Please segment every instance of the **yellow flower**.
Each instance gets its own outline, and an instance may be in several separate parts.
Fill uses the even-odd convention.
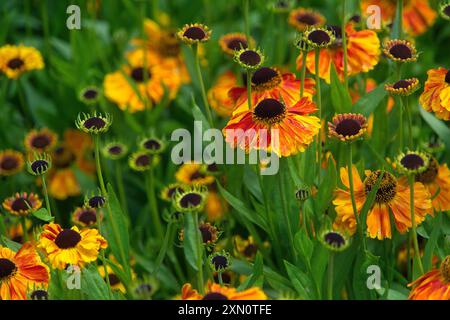
[[[33,130],[29,132],[26,136],[24,140],[24,145],[27,151],[32,152],[40,153],[45,152],[49,152],[56,144],[58,139],[56,134],[52,131],[46,128],[39,130]]]
[[[184,300],[267,300],[267,297],[263,290],[257,287],[250,288],[246,290],[238,292],[236,288],[229,287],[225,286],[221,286],[215,283],[209,282],[206,287],[205,294],[203,295],[199,294],[197,290],[193,289],[191,284],[187,283],[182,287],[181,299]]]
[[[42,207],[42,202],[36,194],[32,193],[29,194],[25,192],[21,193],[16,193],[15,195],[4,200],[3,204],[3,208],[13,215],[20,216],[24,216],[28,215],[32,212],[37,210]]]
[[[108,279],[112,290],[116,290],[122,292],[122,293],[126,293],[126,289],[125,287],[118,276],[114,273],[113,269],[108,265],[106,268],[106,272],[108,273]],[[105,270],[104,266],[100,265],[99,267],[98,265],[98,271],[102,278],[106,281]]]
[[[444,68],[440,67],[437,69],[432,69],[427,72],[428,76],[426,83],[425,81],[424,91],[421,95],[419,99],[420,104],[426,111],[430,112],[434,112],[437,117],[444,120],[450,120],[450,71]]]
[[[96,229],[82,229],[81,231],[75,226],[70,229],[63,229],[60,225],[53,223],[45,225],[39,239],[38,247],[44,250],[48,259],[53,267],[59,269],[65,269],[67,265],[75,265],[82,267],[86,264],[97,260],[99,252],[99,250],[107,248],[107,242],[99,233]]]
[[[44,63],[41,55],[39,51],[33,47],[29,47],[22,45],[17,46],[11,45],[6,45],[0,48],[0,69],[8,78],[12,79],[16,79],[23,73],[27,72],[27,71],[43,69],[44,67]]]
[[[447,256],[443,261],[439,269],[434,269],[426,273],[407,286],[413,286],[408,299],[413,300],[450,300],[450,256]]]
[[[175,175],[176,180],[181,183],[188,185],[207,185],[212,184],[215,180],[214,176],[208,175],[204,172],[204,166],[200,164],[194,163],[186,163],[181,166],[178,170]]]
[[[9,176],[14,175],[22,171],[25,162],[22,153],[12,150],[5,150],[0,152],[0,176]]]

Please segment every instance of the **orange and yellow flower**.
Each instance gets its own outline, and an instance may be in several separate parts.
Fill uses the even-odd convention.
[[[403,27],[406,32],[414,36],[417,36],[427,31],[435,22],[437,14],[430,5],[428,0],[409,0],[402,2],[404,3],[403,12]],[[372,5],[375,5],[381,8],[381,18],[384,25],[388,25],[393,22],[396,11],[396,0],[363,0],[361,3],[361,9],[363,13],[367,13],[367,8]]]
[[[31,244],[28,243],[23,245],[17,253],[5,247],[0,246],[0,300],[26,300],[27,296],[28,290],[34,286],[47,285],[50,277],[48,268],[41,260],[39,255]]]
[[[196,163],[184,163],[178,170],[175,175],[176,180],[181,183],[187,185],[208,185],[213,184],[215,180],[214,176],[207,174],[204,168],[204,165]]]
[[[25,163],[24,159],[23,154],[17,151],[7,149],[9,150],[0,151],[0,176],[11,176],[21,172]]]
[[[432,157],[427,168],[423,173],[417,174],[415,179],[423,184],[430,194],[431,195],[433,208],[438,211],[446,211],[450,210],[450,171],[446,163],[439,165],[436,159]]]
[[[388,172],[384,172],[380,185],[375,197],[375,201],[367,216],[367,232],[369,237],[381,240],[392,236],[392,230],[390,216],[390,212],[392,212],[396,228],[400,233],[404,233],[411,227],[410,196],[409,186],[405,177],[398,179]],[[341,168],[340,172],[341,180],[346,189],[337,189],[335,192],[335,197],[333,201],[337,214],[333,227],[354,234],[356,229],[356,220],[353,211],[351,197],[349,189],[349,176],[346,168]],[[353,175],[354,193],[358,215],[366,201],[367,195],[374,186],[381,173],[380,171],[365,171],[366,177],[363,182],[355,166],[352,167]],[[426,215],[432,213],[430,194],[421,182],[415,182],[414,187],[414,192],[415,222],[417,226],[424,221]]]
[[[325,22],[324,16],[317,12],[310,9],[298,8],[291,11],[289,15],[288,20],[289,24],[299,31],[302,32],[309,28],[314,27],[318,27],[322,26]]]
[[[183,285],[181,295],[181,300],[267,300],[267,297],[263,290],[257,287],[254,287],[240,292],[236,289],[231,287],[224,286],[220,286],[219,284],[208,282],[204,295],[199,294],[197,290],[193,289],[191,284],[188,283]]]
[[[428,76],[426,83],[425,81],[424,92],[420,95],[419,101],[422,106],[426,111],[430,112],[434,112],[437,117],[444,120],[450,120],[450,70],[441,67],[437,69],[432,69],[427,72]]]
[[[99,233],[97,229],[82,229],[81,231],[75,226],[70,229],[63,229],[60,225],[53,223],[45,225],[39,239],[38,247],[43,249],[48,259],[53,267],[59,269],[65,269],[67,265],[75,265],[82,267],[86,264],[97,260],[99,252],[99,250],[107,248],[107,242]]]
[[[41,208],[42,202],[36,194],[23,192],[21,193],[17,193],[13,196],[8,198],[3,201],[3,208],[7,211],[13,215],[18,216],[26,216],[35,211]]]
[[[235,104],[233,99],[229,95],[229,90],[234,87],[238,86],[238,80],[235,74],[231,71],[227,71],[218,77],[214,84],[209,90],[207,95],[209,104],[219,115],[223,117],[227,117],[231,115],[233,111]]]
[[[26,136],[24,140],[24,145],[27,151],[34,153],[34,152],[39,153],[48,152],[53,149],[57,142],[58,138],[54,132],[47,128],[43,128],[40,130],[33,130],[29,132]]]
[[[381,52],[380,47],[380,42],[376,33],[371,30],[363,30],[357,31],[352,23],[346,24],[347,58],[347,74],[350,76],[363,72],[369,72],[378,64]],[[333,63],[340,79],[344,80],[344,53],[342,45],[342,30],[338,27],[329,27],[334,33],[336,39],[332,45],[326,48],[320,49],[319,62],[319,76],[328,83],[330,82],[331,66]],[[315,74],[315,52],[311,51],[307,53],[306,66],[310,73]],[[305,53],[300,53],[297,59],[297,69],[302,69],[302,55]]]
[[[440,267],[432,270],[423,275],[413,282],[408,285],[409,287],[413,287],[408,298],[408,299],[413,300],[450,300],[450,256],[447,256],[442,262]]]
[[[261,67],[254,72],[251,78],[251,97],[252,99],[251,104],[253,108],[263,99],[271,98],[278,100],[282,100],[287,107],[293,107],[299,100],[301,81],[296,79],[295,75],[291,73],[281,73],[277,68]],[[241,87],[234,87],[228,92],[229,96],[234,102],[235,109],[233,111],[233,116],[248,110],[248,100],[247,89],[246,85]],[[304,84],[304,96],[305,96],[311,99],[315,92],[315,80],[307,78]]]
[[[235,51],[239,51],[241,49],[247,49],[249,46],[248,47],[248,42],[245,34],[239,33],[230,33],[223,35],[219,40],[219,44],[222,50],[222,51],[231,56],[235,55]],[[254,47],[254,40],[250,39],[250,47]]]
[[[290,106],[283,103],[276,99],[270,98],[264,98],[257,102],[252,110],[242,108],[242,111],[236,110],[227,125],[223,130],[227,142],[233,147],[238,147],[246,151],[263,149],[285,157],[304,151],[318,133],[320,128],[320,122],[319,118],[309,115],[317,110],[316,106],[308,97],[304,97],[294,105]]]
[[[44,68],[44,64],[42,56],[40,52],[36,49],[32,47],[28,47],[23,45],[16,46],[12,45],[5,45],[0,48],[0,69],[8,78],[12,79],[16,79],[22,74],[29,71],[34,70],[39,70]]]

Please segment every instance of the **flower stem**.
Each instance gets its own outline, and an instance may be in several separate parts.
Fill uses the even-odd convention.
[[[400,150],[398,151],[402,152],[403,150],[404,145],[403,138],[404,131],[403,126],[403,103],[400,103],[399,110],[399,148]]]
[[[249,0],[243,0],[244,15],[245,29],[245,33],[248,45],[248,48],[251,49],[250,32],[249,12]]]
[[[163,231],[161,222],[158,209],[157,203],[155,195],[154,175],[154,171],[151,167],[148,174],[146,187],[149,204],[151,213],[152,222],[154,226],[156,233],[157,238],[161,240],[162,241],[164,236],[163,235]]]
[[[351,199],[353,212],[356,220],[359,232],[363,246],[364,252],[367,251],[366,236],[365,238],[363,222],[359,220],[362,217],[360,217],[357,209],[354,191],[353,173],[352,168],[353,163],[352,162],[352,143],[348,144],[348,161],[347,166],[348,170],[349,184]]]
[[[203,268],[203,246],[200,232],[199,228],[198,217],[198,212],[196,211],[193,213],[194,217],[194,228],[196,231],[196,242],[198,247],[198,251],[197,266],[198,270],[197,279],[198,289],[201,294],[203,294],[204,290]]]
[[[347,52],[346,33],[345,29],[346,23],[346,0],[343,0],[342,25],[342,29],[341,27],[342,33],[342,45],[344,56],[344,84],[347,91],[348,91],[348,76],[347,72],[348,68],[348,57]]]
[[[51,208],[50,204],[48,191],[46,183],[45,175],[42,175],[41,177],[43,189],[46,203],[46,207],[51,217],[52,215]]]
[[[317,104],[319,116],[320,123],[321,125],[322,119],[322,113],[321,94],[321,90],[319,73],[320,53],[320,48],[316,48],[315,51],[315,74],[316,88]],[[317,174],[318,178],[318,185],[320,185],[321,167],[321,161],[322,157],[321,156],[322,151],[321,149],[322,139],[321,134],[322,136],[322,128],[319,129],[317,146],[318,162],[318,170]]]
[[[200,86],[203,103],[206,111],[208,121],[211,127],[215,127],[214,126],[211,110],[207,99],[206,91],[202,75],[200,65],[199,50],[199,46],[197,43],[195,46],[195,64],[197,76]]]
[[[248,68],[247,71],[247,94],[248,106],[248,110],[252,110],[252,104],[251,87],[251,72]]]
[[[218,273],[218,278],[220,286],[223,286],[223,282],[222,273],[220,270]]]
[[[122,208],[124,211],[128,219],[129,219],[129,215],[127,203],[127,198],[126,198],[124,186],[123,181],[123,176],[122,169],[121,165],[119,161],[116,161],[115,167],[116,175],[117,186],[122,206]]]
[[[328,268],[327,291],[327,296],[328,300],[333,300],[333,289],[334,261],[334,253],[332,252],[329,253],[328,262]]]
[[[99,135],[95,135],[95,139],[94,137],[95,143],[95,153],[96,167],[97,175],[101,191],[103,196],[105,197],[107,194],[106,188],[103,177],[101,164],[100,159],[100,153],[99,148],[100,150],[99,141]]]
[[[302,52],[302,59],[301,76],[300,93],[300,98],[303,98],[304,93],[304,89],[305,83],[304,85],[305,80],[306,70],[307,52]]]
[[[155,274],[159,269],[166,255],[172,235],[173,223],[169,223],[164,239],[163,245],[162,245],[156,261],[155,266],[151,274]]]
[[[420,254],[417,236],[415,217],[415,211],[414,213],[415,208],[414,197],[414,175],[410,174],[408,177],[410,189],[410,201],[411,221],[413,238],[414,250],[415,258],[418,266],[422,276],[423,273],[424,275],[424,270],[421,259]]]
[[[21,222],[23,237],[24,242],[27,242],[28,240],[28,236],[26,224],[26,219],[25,217],[21,217]]]
[[[403,103],[406,113],[406,114],[408,125],[408,146],[412,151],[413,147],[413,143],[412,124],[412,119],[411,112],[409,104],[409,100],[408,97],[404,97],[404,105]]]

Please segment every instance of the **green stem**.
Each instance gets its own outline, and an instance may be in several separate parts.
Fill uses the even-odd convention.
[[[127,198],[125,192],[123,181],[123,176],[122,172],[121,163],[118,161],[116,161],[115,166],[117,186],[122,206],[122,208],[129,219],[129,215],[127,203]]]
[[[317,104],[320,122],[321,125],[322,119],[322,112],[321,93],[320,78],[319,74],[320,52],[320,48],[316,48],[315,51],[315,72],[316,90]],[[318,170],[317,174],[318,180],[317,185],[320,185],[321,170],[322,148],[322,141],[321,132],[322,132],[321,128],[319,129],[317,146],[318,162]]]
[[[101,164],[100,155],[99,136],[100,135],[95,135],[95,152],[96,168],[98,180],[102,194],[105,198],[107,196],[107,192],[103,177]]]
[[[220,270],[218,273],[218,278],[220,286],[223,286],[222,272]]]
[[[17,87],[19,100],[20,104],[20,108],[25,125],[28,125],[29,127],[33,127],[33,120],[29,118],[34,116],[29,112],[29,108],[27,106],[27,102],[24,95],[24,90],[23,88],[21,79],[17,80]]]
[[[195,236],[196,234],[196,240],[198,251],[197,266],[198,270],[197,279],[197,284],[199,292],[202,294],[204,293],[204,289],[203,268],[203,245],[199,227],[198,216],[198,212],[193,212],[194,218],[194,228],[196,231]]]
[[[327,275],[328,273],[327,286],[327,296],[328,300],[333,300],[333,290],[334,270],[334,253],[332,252],[329,253],[328,262],[328,270]]]
[[[244,13],[245,31],[246,37],[249,49],[251,49],[250,32],[249,13],[249,0],[242,0],[244,1],[243,3]]]
[[[207,98],[206,90],[205,87],[201,71],[199,53],[199,46],[197,43],[195,46],[195,64],[197,76],[200,86],[203,103],[206,111],[208,121],[211,127],[214,127],[214,124],[210,107]]]
[[[248,106],[248,110],[252,110],[252,104],[251,87],[251,72],[248,68],[247,71],[247,94]]]
[[[403,125],[403,104],[401,99],[400,103],[401,101],[399,108],[399,146],[399,151],[402,152],[403,150],[404,145],[403,136],[404,132]]]
[[[289,211],[287,205],[285,186],[286,184],[284,180],[282,171],[280,171],[279,176],[279,180],[278,178],[281,197],[282,205],[283,218],[284,217],[288,232],[289,244],[290,249],[291,249],[294,260],[295,261],[297,260],[297,256],[296,251],[294,248],[294,240],[293,231],[291,223],[291,220],[289,216]]]
[[[155,266],[151,274],[156,274],[159,269],[165,257],[171,240],[172,234],[172,230],[174,225],[173,223],[169,223],[164,239],[164,241],[156,260]]]
[[[28,241],[28,234],[26,224],[26,219],[25,217],[21,217],[21,221],[22,231],[23,235],[24,243]]]
[[[50,215],[51,217],[52,215],[51,206],[50,204],[48,191],[46,183],[45,175],[43,175],[41,176],[43,189],[46,203],[46,207]]]
[[[155,229],[157,238],[161,240],[162,241],[164,237],[163,232],[162,225],[159,214],[156,197],[155,194],[154,173],[153,168],[151,168],[148,175],[146,187],[148,200],[149,202],[150,209],[152,221],[153,224]]]
[[[422,276],[424,274],[424,270],[420,255],[419,247],[418,243],[416,225],[415,218],[415,214],[414,209],[415,211],[414,196],[414,175],[409,175],[408,177],[410,189],[410,201],[411,221],[413,238],[414,250],[415,258],[418,265],[420,271]]]
[[[105,250],[101,250],[100,259],[101,259],[106,281],[108,289],[108,293],[110,300],[113,300],[113,296],[108,272],[106,259],[105,254]],[[97,221],[99,221],[98,219]]]
[[[364,231],[363,221],[359,221],[361,220],[357,209],[354,191],[353,173],[352,168],[352,146],[351,142],[348,146],[348,162],[347,164],[349,180],[349,184],[352,206],[353,212],[356,220],[363,247],[365,253],[367,250],[366,237]]]
[[[305,80],[306,70],[307,52],[302,52],[302,59],[301,76],[300,93],[300,98],[303,98],[304,92]]]
[[[348,91],[348,72],[347,74],[348,66],[347,44],[346,42],[346,33],[345,29],[346,23],[346,0],[343,0],[342,24],[342,46],[344,54],[344,84],[347,91]]]
[[[402,99],[404,99],[404,108],[405,108],[408,125],[408,146],[411,151],[413,148],[413,143],[412,124],[412,119],[411,112],[409,104],[409,100],[407,96],[406,96]]]

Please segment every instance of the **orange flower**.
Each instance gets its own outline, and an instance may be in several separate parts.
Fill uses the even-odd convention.
[[[428,0],[408,0],[404,1],[403,14],[403,27],[406,32],[414,36],[417,36],[427,31],[429,27],[433,25],[438,14],[430,7]],[[361,3],[361,8],[363,13],[367,13],[367,7],[371,5],[375,5],[381,8],[383,24],[388,25],[393,22],[396,11],[396,0],[363,0]]]
[[[238,86],[238,79],[232,71],[227,71],[218,77],[215,83],[208,92],[208,101],[212,108],[221,116],[225,117],[230,116],[234,108],[235,103],[233,99],[231,99],[228,93],[231,88]]]
[[[419,101],[422,106],[425,110],[429,112],[433,111],[438,118],[445,120],[450,120],[450,70],[441,67],[437,69],[432,69],[427,72],[428,76],[426,83],[425,81],[424,92],[420,95]]]
[[[265,98],[257,102],[252,110],[246,110],[240,111],[236,109],[227,125],[223,130],[227,142],[233,147],[239,147],[247,151],[255,149],[262,149],[274,152],[280,156],[288,156],[299,152],[303,152],[313,139],[320,129],[320,122],[319,118],[309,115],[317,110],[316,106],[308,97],[304,97],[299,102],[292,106],[287,105],[273,98]]]
[[[311,27],[317,27],[322,26],[325,22],[325,18],[319,13],[315,11],[308,9],[302,8],[298,8],[291,11],[289,15],[288,20],[289,24],[299,31],[301,32]]]
[[[208,282],[204,295],[199,294],[197,290],[193,289],[191,284],[188,283],[182,286],[181,300],[185,300],[267,300],[266,294],[259,288],[255,287],[239,292],[235,288],[224,286],[220,286],[219,284]]]
[[[380,52],[380,42],[376,33],[371,30],[363,30],[359,31],[355,30],[353,24],[349,22],[346,26],[347,54],[348,59],[347,70],[348,75],[354,75],[363,72],[367,72],[373,69],[379,61]],[[344,52],[342,46],[342,31],[340,27],[334,26],[330,26],[327,28],[334,32],[336,38],[335,43],[328,47],[320,49],[319,66],[319,76],[329,84],[330,81],[331,64],[334,64],[338,75],[342,81],[344,77]],[[308,71],[315,75],[315,52],[311,51],[307,53],[306,64]],[[297,69],[301,70],[302,64],[302,52],[297,59]]]
[[[398,179],[386,171],[381,179],[380,186],[376,194],[374,203],[367,216],[367,230],[368,236],[381,240],[385,238],[391,238],[391,233],[390,210],[393,214],[393,218],[397,229],[400,233],[406,232],[411,226],[410,197],[409,186],[405,177]],[[334,224],[334,228],[347,230],[350,234],[354,234],[356,229],[356,220],[354,216],[349,188],[349,178],[347,168],[341,168],[340,172],[341,180],[346,189],[337,189],[335,192],[335,197],[333,201],[337,214]],[[355,166],[353,166],[354,193],[358,215],[366,200],[367,195],[375,184],[381,172],[379,171],[366,171],[366,179],[362,181]],[[416,182],[414,186],[415,202],[414,200],[416,225],[419,225],[425,218],[426,214],[431,213],[432,208],[431,205],[430,194],[421,182]]]
[[[286,73],[282,74],[277,68],[261,67],[254,72],[251,78],[252,93],[251,94],[253,107],[261,100],[267,98],[271,98],[283,101],[287,107],[292,107],[299,101],[299,97],[301,82],[300,80],[296,80],[295,75],[291,73]],[[247,96],[247,89],[245,85],[241,87],[235,87],[230,90],[229,93],[230,98],[234,101],[235,107],[233,115],[240,113],[248,109]],[[315,92],[315,81],[312,79],[305,79],[304,96],[311,98]]]
[[[38,254],[30,243],[25,243],[17,253],[5,247],[0,246],[0,300],[23,300],[27,299],[27,291],[34,286],[43,285],[47,285],[50,277],[48,268],[41,260]]]
[[[425,171],[421,173],[416,175],[416,180],[422,183],[428,190],[431,196],[433,208],[438,211],[446,211],[450,210],[450,171],[447,164],[440,165],[435,158],[431,158],[428,167]]]
[[[439,269],[434,269],[430,271],[423,275],[413,282],[408,285],[408,287],[414,287],[411,291],[408,299],[413,300],[450,300],[450,256],[447,256],[443,261]]]

